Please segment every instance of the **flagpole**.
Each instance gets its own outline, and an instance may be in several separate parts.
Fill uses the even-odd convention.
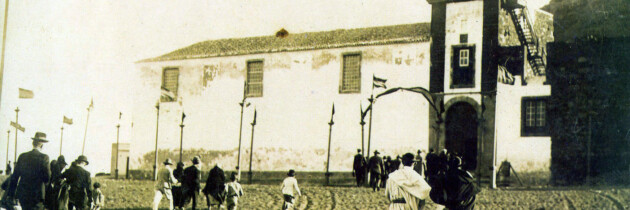
[[[364,138],[364,125],[366,124],[363,118],[363,110],[361,105],[360,107],[361,119],[360,123],[361,127],[361,153],[363,157],[365,157]]]
[[[251,123],[252,127],[251,135],[250,150],[249,166],[248,179],[249,184],[253,183],[252,182],[252,176],[253,174],[252,169],[253,151],[254,133],[256,122],[256,109],[253,122]]]
[[[84,150],[86,141],[87,133],[88,126],[90,113],[92,105],[92,101],[90,105],[87,109],[87,115],[85,129],[84,133],[84,137],[82,147],[82,151],[81,155],[85,154],[84,153]]]
[[[15,111],[16,113],[16,123],[17,127],[16,125],[15,132],[15,145],[14,154],[15,152],[14,157],[14,164],[16,163],[17,157],[17,152],[18,154],[17,147],[18,131],[17,125],[18,126],[19,126],[18,118],[18,114],[20,110],[19,107],[16,107]]]
[[[63,124],[62,122],[61,130],[60,145],[60,156],[62,155],[62,151],[63,135],[63,131],[64,129]]]
[[[326,171],[325,175],[326,179],[326,186],[329,186],[330,182],[330,175],[331,175],[329,171],[330,156],[331,140],[332,127],[334,123],[333,119],[334,115],[334,102],[333,105],[331,117],[331,119],[329,123],[329,129],[328,144],[328,148],[326,166]]]
[[[156,110],[156,133],[155,146],[153,172],[153,180],[155,181],[157,178],[157,173],[158,155],[158,140],[159,122],[159,110],[160,108],[159,103],[159,99],[155,106]],[[181,156],[179,161],[180,163],[181,161]]]
[[[179,159],[180,163],[182,161],[183,149],[183,132],[185,125],[183,123],[183,117],[180,126],[179,124],[180,128],[180,150]]]
[[[8,129],[7,132],[7,150],[6,154],[5,165],[8,165],[9,154],[10,134],[10,129]]]
[[[239,137],[238,152],[238,156],[237,165],[236,167],[238,176],[240,179],[241,171],[240,167],[241,155],[241,150],[242,130],[243,114],[244,110],[246,97],[247,83],[245,80],[244,84],[243,97],[242,102],[238,103],[241,107],[240,117],[239,132]]]
[[[116,126],[117,130],[116,147],[115,167],[115,179],[118,179],[118,175],[119,169],[118,170],[119,161],[118,163],[119,149],[119,134],[120,124],[119,122]],[[119,118],[120,120],[120,117]]]
[[[4,72],[5,50],[6,41],[7,27],[8,14],[9,0],[5,0],[5,6],[4,21],[3,28],[2,47],[0,66],[0,95],[1,93],[2,88],[3,72]]]
[[[369,97],[370,105],[371,109],[369,110],[370,112],[369,120],[368,135],[367,158],[369,161],[370,154],[371,138],[372,120],[372,114],[374,107],[373,109],[374,98],[373,94],[374,86],[374,80],[372,83],[372,92],[370,98]]]

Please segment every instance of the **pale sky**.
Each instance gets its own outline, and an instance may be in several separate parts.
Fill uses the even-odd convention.
[[[63,141],[63,152],[68,162],[80,155],[86,120],[86,109],[93,96],[95,109],[91,112],[85,153],[90,161],[88,168],[92,173],[109,171],[111,144],[116,142],[116,126],[119,111],[123,113],[120,132],[121,142],[128,142],[131,122],[131,100],[128,85],[137,82],[130,77],[135,61],[160,55],[205,40],[225,38],[271,35],[283,27],[291,33],[424,22],[430,22],[430,5],[423,0],[355,1],[320,0],[315,1],[299,0],[260,1],[244,0],[183,1],[149,0],[127,1],[82,0],[61,1],[10,1],[6,44],[4,77],[0,105],[0,132],[0,164],[4,165],[7,151],[6,132],[10,121],[15,121],[15,107],[20,106],[19,122],[27,131],[18,135],[18,153],[32,149],[30,139],[37,130],[47,133],[51,143],[45,145],[44,150],[52,159],[59,155],[60,129],[63,115],[73,118],[75,124],[65,127]],[[35,99],[18,99],[18,88],[34,90]],[[15,130],[11,128],[9,160],[13,160]],[[549,0],[528,0],[530,8],[540,8]],[[2,0],[0,13],[4,16],[4,2]]]

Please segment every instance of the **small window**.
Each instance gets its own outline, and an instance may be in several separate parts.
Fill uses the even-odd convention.
[[[247,64],[247,97],[262,97],[263,95],[263,61],[261,60],[258,60],[254,61],[248,61]]]
[[[178,92],[178,87],[179,69],[177,68],[165,68],[163,71],[162,84],[162,90],[167,92],[161,95],[163,96],[160,97],[162,102],[172,102],[177,100]]]
[[[470,58],[469,51],[470,53],[469,49],[463,49],[459,51],[459,67],[468,67],[469,65],[469,56]]]
[[[460,43],[464,44],[468,42],[468,34],[460,34]]]
[[[475,53],[475,45],[458,45],[457,46],[453,46],[453,50],[451,56],[451,88],[473,88],[475,83]]]
[[[343,55],[343,62],[340,89],[340,93],[360,93],[361,89],[361,73],[360,69],[361,59],[361,55],[357,53],[358,54],[349,54]]]
[[[522,99],[522,126],[521,136],[549,136],[547,117],[547,107],[548,97],[528,97]]]

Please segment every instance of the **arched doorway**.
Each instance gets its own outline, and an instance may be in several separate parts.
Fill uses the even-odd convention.
[[[459,102],[452,105],[447,111],[445,125],[445,148],[449,151],[457,153],[462,157],[463,169],[468,170],[472,170],[476,169],[477,163],[477,145],[478,139],[477,132],[478,126],[477,117],[477,113],[474,107],[468,103],[464,102]]]

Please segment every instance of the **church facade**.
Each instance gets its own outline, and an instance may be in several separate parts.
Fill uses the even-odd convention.
[[[551,157],[551,143],[546,122],[546,99],[550,92],[550,86],[544,82],[544,73],[531,62],[530,49],[519,40],[522,32],[513,20],[514,7],[506,7],[503,1],[436,1],[432,3],[432,22],[367,28],[301,33],[280,32],[274,36],[251,37],[204,41],[158,57],[136,62],[136,75],[141,82],[134,90],[135,96],[133,115],[134,121],[130,153],[132,160],[154,151],[158,126],[158,148],[178,150],[181,140],[183,149],[234,150],[239,147],[239,129],[243,156],[241,165],[248,165],[250,148],[254,148],[253,170],[283,170],[288,169],[322,171],[325,166],[331,116],[334,111],[331,133],[330,171],[349,171],[357,148],[394,156],[407,152],[449,149],[462,155],[469,170],[488,176],[496,163],[507,159],[519,171],[548,171]],[[545,51],[544,44],[553,40],[551,15],[542,11],[526,11],[541,52]],[[370,104],[368,98],[395,87],[420,87],[431,91],[439,110],[434,110],[422,95],[406,91],[400,91],[377,98],[372,107],[371,126],[367,115],[362,135],[361,114]],[[227,169],[236,166],[235,156],[220,160]],[[373,87],[374,77],[386,79],[386,88]],[[241,105],[245,95],[241,130]],[[254,115],[256,122],[253,130]]]

